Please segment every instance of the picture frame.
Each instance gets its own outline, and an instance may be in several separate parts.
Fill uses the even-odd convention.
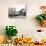
[[[11,18],[25,18],[27,13],[27,5],[24,5],[20,4],[22,5],[17,5],[14,7],[9,7],[8,10],[8,17]]]

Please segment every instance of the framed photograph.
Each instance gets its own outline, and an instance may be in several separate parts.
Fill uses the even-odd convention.
[[[8,10],[8,16],[11,18],[15,18],[18,17],[16,18],[21,17],[26,17],[27,9],[27,5],[15,5],[15,7],[9,7]]]

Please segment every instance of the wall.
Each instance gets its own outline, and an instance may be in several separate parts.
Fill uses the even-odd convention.
[[[41,13],[40,6],[45,5],[46,5],[46,0],[0,0],[0,33],[1,35],[4,34],[4,29],[6,25],[15,25],[17,27],[18,31],[19,31],[18,36],[21,36],[23,34],[25,36],[31,36],[31,34],[35,34],[36,33],[36,29],[41,29],[46,30],[46,29],[39,26],[35,18],[36,15]],[[15,4],[27,4],[28,8],[27,6],[27,18],[23,19],[16,19],[18,18],[12,19],[8,18],[8,7],[13,6],[17,5]],[[41,36],[40,35],[40,37],[41,37]]]

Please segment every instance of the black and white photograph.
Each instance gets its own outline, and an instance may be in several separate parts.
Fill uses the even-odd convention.
[[[11,18],[15,18],[18,17],[16,18],[21,17],[26,17],[27,7],[27,5],[15,5],[17,6],[8,8],[8,16]]]

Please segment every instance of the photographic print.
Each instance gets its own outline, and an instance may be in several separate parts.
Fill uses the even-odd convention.
[[[17,6],[8,8],[8,16],[11,18],[22,17],[26,17],[27,7],[27,5],[15,5]]]

